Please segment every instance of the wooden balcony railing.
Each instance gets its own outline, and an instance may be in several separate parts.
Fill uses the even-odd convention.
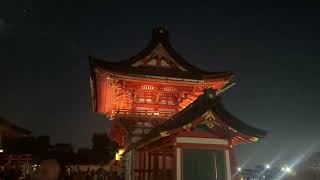
[[[30,154],[14,155],[10,154],[8,155],[4,155],[3,160],[5,161],[5,165],[8,165],[12,163],[18,163],[31,162],[32,160],[32,155]]]
[[[150,116],[162,118],[168,118],[174,115],[176,113],[172,111],[162,111],[144,110],[138,110],[124,109],[120,109],[116,111],[116,115],[119,116]]]

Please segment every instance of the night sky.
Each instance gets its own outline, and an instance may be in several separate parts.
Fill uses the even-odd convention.
[[[105,132],[111,123],[92,112],[90,94],[88,56],[91,55],[113,61],[128,58],[144,48],[151,37],[151,29],[163,23],[168,28],[173,46],[191,63],[205,70],[214,71],[231,70],[235,72],[237,85],[223,93],[226,108],[245,122],[268,131],[268,136],[261,143],[239,146],[238,157],[242,164],[250,166],[275,160],[280,163],[293,161],[319,142],[320,110],[319,60],[320,54],[320,14],[318,9],[307,8],[306,4],[294,4],[291,0],[283,4],[243,4],[235,2],[229,2],[225,4],[174,2],[167,1],[143,2],[134,1],[130,3],[110,1],[58,0],[1,0],[0,5],[0,114],[17,124],[32,131],[34,135],[50,135],[53,142],[71,142],[76,148],[90,145],[91,135],[95,132]],[[297,8],[285,8],[289,4]],[[281,6],[283,8],[268,8]]]

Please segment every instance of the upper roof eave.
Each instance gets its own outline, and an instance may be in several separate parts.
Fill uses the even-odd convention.
[[[182,66],[188,71],[192,73],[196,73],[205,75],[209,75],[215,73],[213,72],[209,72],[202,70],[199,68],[191,64],[182,57],[172,46],[169,39],[169,33],[163,26],[159,26],[161,27],[154,28],[152,32],[152,38],[151,40],[145,48],[134,56],[130,57],[130,58],[115,62],[111,62],[103,61],[105,64],[112,65],[117,65],[125,67],[131,66],[133,64],[145,58],[160,44],[164,47],[164,48],[169,54],[178,64]]]
[[[89,64],[90,78],[90,82],[91,96],[92,108],[93,112],[97,112],[97,106],[96,101],[97,93],[96,82],[95,65],[94,58],[90,56],[89,57]]]
[[[178,78],[196,80],[214,80],[212,81],[221,80],[229,80],[233,78],[234,74],[234,73],[229,71],[223,72],[196,72],[182,71],[178,71],[170,69],[163,68],[141,67],[124,66],[124,65],[117,63],[104,61],[94,57],[89,57],[90,61],[91,73],[95,73],[95,69],[103,70],[104,71],[109,72],[139,76],[139,77],[144,76],[148,76],[148,77],[152,76],[167,77]]]
[[[12,128],[11,129],[25,135],[30,135],[31,133],[31,131],[27,130],[16,125],[10,122],[6,119],[5,118],[0,116],[0,124],[1,124],[8,127],[8,128]]]

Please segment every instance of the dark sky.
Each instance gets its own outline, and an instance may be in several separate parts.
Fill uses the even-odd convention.
[[[294,160],[319,141],[320,92],[319,77],[320,37],[319,10],[308,8],[306,4],[295,4],[291,1],[281,4],[243,4],[230,1],[225,4],[209,3],[196,3],[162,1],[148,2],[131,1],[130,3],[110,1],[58,0],[2,0],[0,4],[0,83],[0,113],[15,123],[33,131],[34,135],[51,135],[53,142],[72,142],[76,147],[89,146],[91,135],[95,132],[103,132],[111,125],[105,119],[94,114],[91,109],[88,64],[88,56],[92,55],[109,60],[118,60],[132,56],[145,47],[150,38],[152,28],[163,23],[169,30],[174,47],[191,63],[206,70],[233,70],[236,74],[236,86],[224,93],[224,101],[228,109],[244,121],[257,127],[268,130],[269,136],[257,144],[239,146],[238,156],[242,164],[265,163],[275,159],[277,164]]]

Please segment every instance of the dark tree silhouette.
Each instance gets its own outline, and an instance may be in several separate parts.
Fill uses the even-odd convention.
[[[94,154],[94,159],[99,162],[104,162],[104,163],[108,162],[114,158],[117,147],[116,143],[111,140],[107,134],[94,134],[92,138],[92,151]]]

